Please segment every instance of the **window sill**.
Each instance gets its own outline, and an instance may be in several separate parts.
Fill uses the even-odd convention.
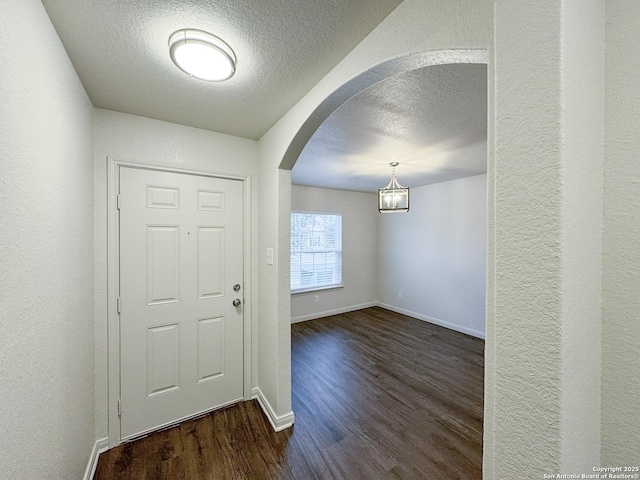
[[[341,284],[339,285],[334,285],[318,287],[313,287],[306,289],[301,289],[293,291],[291,291],[291,295],[296,295],[309,293],[327,290],[340,289],[345,287]]]

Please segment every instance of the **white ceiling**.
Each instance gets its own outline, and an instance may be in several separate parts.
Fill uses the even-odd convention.
[[[349,100],[328,117],[307,143],[292,171],[292,182],[296,184],[338,189],[374,192],[388,183],[391,175],[390,161],[401,163],[395,170],[402,186],[413,187],[486,173],[487,141],[487,80],[486,65],[470,64],[451,64],[426,67],[397,75],[374,85]]]
[[[42,0],[48,13],[91,100],[97,107],[254,139],[258,139],[393,10],[402,0],[78,0]],[[374,192],[390,180],[390,161],[399,161],[398,178],[403,185],[412,187],[486,172],[486,66],[461,64],[428,67],[398,75],[368,88],[340,107],[323,123],[305,147],[292,173],[294,183],[323,187]],[[214,83],[192,79],[174,66],[168,55],[168,38],[174,31],[185,28],[201,29],[223,38],[234,50],[238,59],[236,74],[229,81]]]
[[[94,106],[254,139],[258,139],[398,5],[402,0],[78,0],[41,0],[47,11]],[[226,82],[212,83],[192,79],[174,66],[168,53],[168,39],[173,32],[185,28],[205,30],[224,39],[234,50],[238,59],[236,74]]]

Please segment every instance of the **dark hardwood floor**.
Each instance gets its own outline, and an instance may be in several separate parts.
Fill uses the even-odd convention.
[[[367,479],[481,479],[483,404],[484,341],[375,307],[358,311],[292,325],[292,372],[293,408],[297,420],[293,428],[274,433],[256,401],[245,402],[204,416],[134,442],[121,445],[101,455],[95,476],[96,480],[205,479],[225,480],[248,479]]]

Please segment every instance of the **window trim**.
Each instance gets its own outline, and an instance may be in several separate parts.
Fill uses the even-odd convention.
[[[328,290],[340,289],[345,288],[343,284],[336,285],[324,286],[313,287],[301,289],[291,290],[291,295],[296,295],[321,291]]]

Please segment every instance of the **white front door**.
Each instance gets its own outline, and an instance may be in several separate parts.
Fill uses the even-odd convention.
[[[241,181],[131,167],[119,167],[120,274],[121,438],[126,439],[239,400],[243,398],[243,305],[237,301],[243,299],[243,186]]]

